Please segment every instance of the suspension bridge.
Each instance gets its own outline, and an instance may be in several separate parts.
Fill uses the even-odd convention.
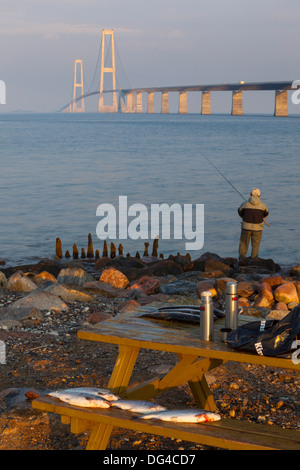
[[[288,91],[293,89],[293,81],[263,82],[253,82],[249,83],[242,81],[234,83],[213,84],[154,87],[131,87],[125,73],[115,41],[114,30],[103,29],[97,62],[91,85],[86,93],[84,92],[83,71],[83,64],[81,59],[76,59],[74,64],[73,99],[59,110],[59,112],[85,112],[85,99],[98,94],[98,113],[143,113],[143,94],[147,94],[147,113],[154,113],[154,95],[158,93],[161,97],[160,113],[165,114],[169,113],[169,93],[179,93],[179,99],[178,114],[188,114],[187,92],[201,92],[201,115],[211,115],[211,98],[212,92],[232,92],[231,114],[237,116],[243,115],[243,93],[254,91],[274,91],[275,102],[274,107],[274,116],[288,116]],[[117,87],[115,50],[117,50],[119,61],[129,86],[125,88]],[[100,73],[100,87],[95,91],[91,91],[100,61],[101,56]],[[104,88],[104,79],[110,76],[112,84],[110,88]],[[112,98],[112,102],[104,105],[104,97],[107,93]]]

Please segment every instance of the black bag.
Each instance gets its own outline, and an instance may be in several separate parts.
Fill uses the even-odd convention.
[[[276,356],[283,355],[287,357],[291,357],[292,351],[296,346],[292,347],[294,342],[300,334],[300,304],[291,311],[281,320],[268,320],[254,321],[239,327],[227,335],[226,344],[233,349],[238,349],[256,353],[260,355],[271,356]]]

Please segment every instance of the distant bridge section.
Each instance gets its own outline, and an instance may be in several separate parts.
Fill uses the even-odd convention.
[[[258,91],[275,91],[275,103],[274,116],[288,116],[288,108],[287,91],[293,89],[293,81],[281,81],[279,82],[254,82],[248,83],[242,82],[226,84],[215,84],[183,86],[152,87],[106,90],[101,92],[101,95],[105,93],[119,93],[118,106],[118,112],[125,113],[143,113],[142,98],[143,93],[147,93],[147,113],[154,113],[154,94],[158,92],[161,96],[161,114],[169,113],[169,93],[179,93],[179,114],[187,114],[187,92],[202,92],[201,114],[207,115],[211,114],[211,92],[217,92],[228,91],[232,92],[232,104],[231,115],[243,115],[243,92]],[[60,112],[71,110],[74,103],[93,95],[100,95],[100,91],[95,91],[80,96],[75,100],[60,109]]]

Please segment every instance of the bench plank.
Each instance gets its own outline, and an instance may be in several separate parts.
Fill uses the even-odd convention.
[[[201,424],[194,424],[174,423],[159,421],[138,419],[139,414],[113,408],[107,409],[83,408],[72,406],[53,397],[45,396],[32,401],[33,408],[58,414],[64,417],[69,417],[71,422],[75,419],[77,424],[72,430],[81,429],[80,421],[92,423],[92,430],[87,449],[105,450],[108,444],[110,435],[114,427],[121,428],[189,441],[204,445],[235,450],[300,450],[300,432],[291,430],[276,428],[266,425],[230,419],[222,419],[216,422]]]

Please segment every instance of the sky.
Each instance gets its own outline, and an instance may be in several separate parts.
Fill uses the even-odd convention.
[[[293,80],[300,80],[299,42],[300,0],[153,0],[146,2],[142,0],[0,0],[0,79],[6,83],[6,105],[0,105],[0,112],[22,111],[49,112],[57,111],[72,99],[74,59],[82,59],[84,72],[84,91],[99,89],[100,71],[96,67],[103,29],[114,29],[116,48],[117,85],[121,87],[131,87],[194,85],[216,83]],[[248,92],[244,99],[245,111],[273,113],[274,108],[274,92]],[[212,99],[212,109],[216,112],[229,112],[231,95],[222,92]],[[87,108],[92,111],[97,111],[97,98],[88,99]],[[200,107],[200,92],[198,97],[187,98],[192,101],[192,112]],[[299,113],[300,109],[293,105],[289,98],[289,113]],[[175,110],[175,103],[170,111]]]

